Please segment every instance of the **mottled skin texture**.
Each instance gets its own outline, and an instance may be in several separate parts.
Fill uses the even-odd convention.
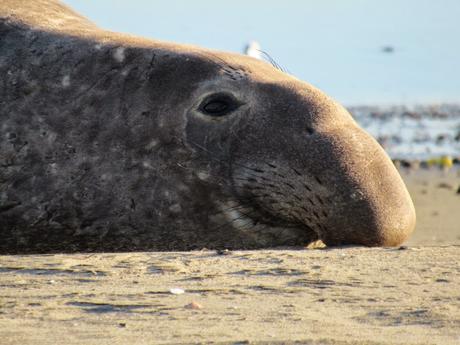
[[[184,250],[200,248],[256,248],[285,245],[304,245],[319,238],[329,245],[354,244],[373,246],[394,246],[404,241],[415,227],[415,213],[411,199],[399,175],[380,146],[358,126],[346,110],[314,87],[253,58],[194,47],[149,40],[102,30],[58,2],[5,0],[0,3],[0,253],[150,250]],[[214,117],[202,113],[199,108],[205,98],[223,92],[232,96],[239,106],[225,116]]]

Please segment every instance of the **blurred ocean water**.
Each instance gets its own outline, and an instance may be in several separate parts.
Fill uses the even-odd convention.
[[[353,115],[356,121],[367,131],[375,137],[393,159],[426,160],[443,156],[460,157],[460,106],[446,104],[434,106],[415,106],[411,107],[405,106],[383,107],[352,107],[348,109]]]

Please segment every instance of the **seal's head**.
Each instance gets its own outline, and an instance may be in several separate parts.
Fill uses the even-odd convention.
[[[291,228],[311,234],[311,239],[319,238],[328,245],[357,244],[371,246],[394,246],[403,242],[415,228],[415,213],[412,201],[401,178],[390,159],[376,141],[361,128],[343,107],[314,87],[276,69],[267,63],[236,55],[200,52],[198,65],[205,64],[199,80],[194,80],[193,89],[181,103],[185,129],[184,143],[195,152],[194,164],[197,178],[208,184],[220,185],[224,192],[213,199],[228,222],[216,221],[216,226],[239,228],[243,231],[263,232],[274,228],[279,229],[279,243]]]
[[[346,110],[317,89],[282,72],[267,63],[245,56],[210,51],[201,48],[149,40],[102,30],[55,0],[26,1],[8,0],[0,3],[0,30],[1,34],[0,71],[7,86],[1,116],[0,155],[6,163],[0,177],[7,182],[1,196],[0,252],[34,252],[105,250],[178,250],[207,247],[249,248],[300,244],[319,239],[329,245],[360,244],[371,246],[392,246],[402,243],[414,229],[415,213],[411,199],[393,164],[378,144],[358,126]]]

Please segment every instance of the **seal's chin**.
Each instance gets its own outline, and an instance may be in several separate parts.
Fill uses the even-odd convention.
[[[244,208],[227,208],[223,213],[228,224],[242,232],[246,233],[252,237],[258,237],[260,242],[267,246],[273,247],[290,245],[299,246],[306,246],[320,239],[319,234],[305,224],[289,222],[274,215],[268,214],[257,209],[246,206]]]

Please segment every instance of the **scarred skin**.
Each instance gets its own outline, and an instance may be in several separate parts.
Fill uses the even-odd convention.
[[[403,242],[415,228],[415,211],[407,190],[389,158],[375,140],[360,128],[344,108],[317,89],[265,63],[246,56],[151,40],[105,31],[56,1],[3,0],[0,4],[0,253],[34,253],[88,251],[181,250],[204,248],[258,248],[288,245],[304,245],[319,238],[328,245],[396,246]],[[234,107],[222,117],[203,112],[203,105],[224,93]]]

